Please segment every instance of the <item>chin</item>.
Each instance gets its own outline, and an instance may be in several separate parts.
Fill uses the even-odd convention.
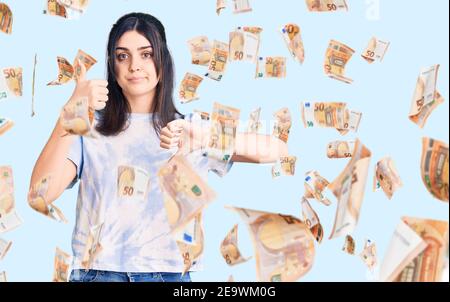
[[[149,90],[146,86],[146,88],[138,89],[135,87],[131,89],[129,89],[126,91],[126,95],[127,95],[134,98],[137,97],[141,97],[143,96],[152,94],[153,90]]]

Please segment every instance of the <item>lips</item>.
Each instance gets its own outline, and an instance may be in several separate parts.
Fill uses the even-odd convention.
[[[132,83],[138,83],[146,79],[144,78],[146,77],[131,77],[133,78],[128,78],[127,80]]]

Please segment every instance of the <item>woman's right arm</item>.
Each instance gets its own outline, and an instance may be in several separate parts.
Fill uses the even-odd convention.
[[[47,143],[41,153],[34,167],[30,182],[30,190],[44,178],[50,176],[48,185],[47,192],[43,192],[45,197],[45,202],[47,206],[59,198],[59,197],[77,176],[77,167],[68,157],[69,152],[72,145],[79,136],[68,135],[61,125],[59,118]],[[89,106],[95,110],[100,110],[104,108],[108,99],[107,81],[103,80],[92,80],[88,81],[85,77],[86,71],[84,64],[80,64],[81,68],[73,95],[68,102],[84,97],[87,97],[89,101]],[[40,212],[42,211],[41,205],[33,203],[32,200],[28,200],[31,207]]]
[[[58,118],[58,120],[55,127],[47,143],[41,153],[34,167],[30,182],[30,192],[32,187],[45,177],[50,176],[51,177],[46,194],[46,200],[47,205],[52,203],[59,198],[59,197],[74,179],[77,173],[77,167],[72,161],[67,158],[70,149],[75,139],[79,139],[78,137],[70,135],[65,135],[66,131],[62,127]],[[30,206],[34,206],[29,199]]]

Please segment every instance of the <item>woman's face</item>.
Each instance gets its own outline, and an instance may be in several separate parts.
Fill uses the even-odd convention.
[[[153,59],[153,48],[149,41],[142,35],[136,31],[128,31],[118,40],[115,53],[115,67],[116,79],[124,94],[128,99],[146,96],[153,97],[158,81],[156,70]]]

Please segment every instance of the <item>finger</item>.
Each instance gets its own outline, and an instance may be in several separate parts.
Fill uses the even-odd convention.
[[[160,146],[161,148],[169,150],[170,148],[171,150],[171,145],[163,143],[161,143]]]
[[[173,141],[172,139],[164,136],[163,135],[160,139],[161,143],[167,144],[168,145],[172,145]]]
[[[94,110],[96,110],[96,111],[104,109],[106,107],[106,103],[104,102],[96,102],[96,104],[94,106]]]
[[[181,124],[180,120],[177,120],[173,121],[166,126],[168,127],[170,131],[174,132],[178,132],[182,131],[183,127],[182,126],[182,122]]]
[[[179,138],[182,137],[183,133],[183,132],[182,128],[180,131],[175,131],[171,133],[173,133],[173,137],[175,138]]]
[[[98,104],[96,103],[104,103],[108,102],[108,97],[104,96],[97,95],[91,98],[90,99],[89,103],[94,107]]]
[[[108,95],[96,95],[94,99],[94,100],[103,102],[107,102],[109,100]]]
[[[91,80],[91,82],[94,86],[98,86],[106,88],[108,85],[108,81],[104,80]]]
[[[77,82],[81,82],[86,80],[86,68],[83,62],[82,62],[79,58],[77,62],[78,63],[76,67],[75,74],[75,78]]]
[[[167,137],[171,138],[175,138],[180,137],[182,132],[178,132],[169,130],[167,127],[165,128],[161,131],[161,134],[165,135]]]
[[[92,92],[93,90],[93,94],[95,94],[108,95],[109,91],[106,87],[98,86],[94,86]]]
[[[161,136],[167,137],[171,139],[172,137],[173,139],[174,135],[167,127],[165,129],[164,127],[161,131]]]
[[[98,92],[102,94],[108,95],[109,94],[109,90],[105,87],[100,87],[99,89],[98,87]]]
[[[171,127],[173,128],[169,129],[173,136],[176,137],[180,137],[183,133],[183,129],[181,128],[177,128]]]
[[[169,145],[172,147],[176,147],[178,144],[180,140],[179,138],[174,138],[170,139],[166,137],[162,137],[161,140],[162,143]]]

